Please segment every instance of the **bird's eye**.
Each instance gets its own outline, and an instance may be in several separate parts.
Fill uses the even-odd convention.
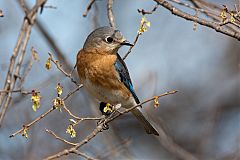
[[[113,38],[111,37],[106,37],[105,41],[106,39],[106,42],[111,43],[113,42]]]

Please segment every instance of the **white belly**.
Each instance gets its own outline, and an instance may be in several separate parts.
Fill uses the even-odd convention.
[[[136,103],[133,97],[124,97],[121,91],[115,90],[110,90],[105,88],[101,86],[97,86],[92,83],[88,80],[83,81],[83,83],[84,86],[88,91],[91,94],[97,99],[102,102],[109,103],[113,105],[120,104],[125,108],[128,108],[133,106],[137,104]]]

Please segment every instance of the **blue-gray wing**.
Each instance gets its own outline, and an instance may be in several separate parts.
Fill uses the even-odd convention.
[[[115,67],[118,73],[119,73],[120,79],[121,82],[124,83],[124,84],[132,94],[137,104],[140,103],[140,102],[133,88],[133,87],[130,77],[128,70],[125,63],[122,59],[118,53],[117,54],[117,59],[114,65],[115,65]]]

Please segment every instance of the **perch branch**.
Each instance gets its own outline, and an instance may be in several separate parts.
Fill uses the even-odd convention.
[[[58,158],[64,155],[66,155],[66,152],[69,153],[74,150],[78,150],[79,148],[85,144],[86,144],[99,134],[103,129],[106,124],[112,121],[118,117],[124,114],[129,112],[137,107],[141,106],[142,105],[155,99],[156,99],[156,97],[156,96],[153,98],[148,99],[143,102],[142,102],[137,105],[125,110],[124,112],[116,112],[117,114],[113,116],[106,117],[103,121],[102,123],[98,124],[98,126],[94,129],[92,133],[90,134],[84,139],[78,143],[77,144],[77,145],[69,149],[66,149],[62,151],[57,153],[57,154],[50,156],[46,158],[45,159],[45,160],[49,160]],[[178,91],[173,91],[167,92],[162,94],[158,96],[157,97],[159,98],[167,95],[174,94]]]

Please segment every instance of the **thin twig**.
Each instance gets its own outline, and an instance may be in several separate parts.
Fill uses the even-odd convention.
[[[94,117],[93,118],[89,117],[84,117],[86,118],[79,117],[75,115],[69,110],[65,104],[64,103],[63,107],[66,112],[75,119],[78,120],[82,121],[85,120],[100,120],[101,118],[102,117],[98,118]]]
[[[24,124],[22,128],[11,135],[9,137],[11,138],[15,136],[20,133],[22,133],[24,129],[28,128],[28,129],[37,122],[39,121],[50,113],[54,110],[55,110],[55,107],[50,108],[49,110],[42,114],[34,120],[31,122],[25,125]],[[63,101],[67,100],[69,97],[79,90],[82,86],[78,86],[77,88],[67,94],[62,100]]]
[[[51,48],[52,48],[55,54],[55,55],[59,61],[61,61],[63,65],[63,67],[65,67],[69,70],[73,69],[71,64],[68,60],[68,59],[63,52],[59,47],[54,40],[54,39],[47,30],[48,29],[45,29],[43,24],[37,19],[36,20],[35,25],[36,27],[42,35],[45,40],[50,47]],[[26,3],[25,5],[24,0],[21,0],[20,1],[19,3],[21,7],[26,13],[29,11],[29,8]],[[44,5],[44,9],[46,6],[47,5]],[[22,3],[21,1],[22,1],[23,1]]]
[[[20,88],[22,88],[25,80],[27,76],[32,68],[34,57],[33,52],[30,59],[28,62],[28,63],[27,67],[26,67],[24,72],[20,79],[19,89]],[[34,49],[33,47],[32,50]]]
[[[47,0],[37,0],[36,3],[32,9],[25,15],[19,36],[11,58],[10,61],[10,63],[7,74],[4,87],[4,90],[13,90],[15,86],[18,76],[20,72],[21,67],[25,53],[26,48],[28,41],[30,37],[32,27],[35,22],[37,13],[42,4],[46,3]],[[1,124],[5,115],[7,109],[11,101],[12,97],[12,93],[10,92],[8,93],[4,93],[0,95],[0,105],[2,108],[0,114],[0,124]],[[15,69],[15,73],[13,74],[14,67],[16,59],[19,53],[19,49],[20,51],[20,55],[18,59],[18,62]],[[3,104],[5,97],[6,97],[5,103]],[[21,51],[20,49],[21,47]]]
[[[0,90],[0,93],[10,93],[8,92],[16,93],[20,93],[24,95],[32,94],[32,90],[30,91],[26,91],[21,89],[17,89],[15,90]],[[38,93],[40,92],[35,92]]]
[[[50,113],[54,110],[56,109],[53,107],[49,109],[49,110],[38,117],[33,121],[27,124],[28,125],[23,125],[23,127],[19,130],[9,136],[10,138],[14,137],[18,134],[22,133],[24,130],[25,129],[27,128],[28,129],[34,124],[39,121]]]
[[[219,25],[221,25],[222,19],[219,15],[222,10],[223,10],[223,9],[216,5],[209,2],[206,2],[202,0],[201,1],[199,0],[192,0],[190,1],[194,4],[193,5],[200,9],[200,11],[204,11],[201,13],[204,13],[206,16],[219,23]],[[225,28],[234,32],[238,32],[238,29],[236,29],[229,25],[225,25]],[[209,8],[215,11],[216,9],[219,13],[219,14],[215,14],[211,12],[208,11]]]
[[[77,61],[73,68],[71,72],[70,73],[71,78],[72,77],[75,70],[77,66]]]
[[[44,8],[51,9],[57,9],[57,7],[56,6],[48,5],[44,5]]]
[[[49,51],[48,55],[49,53],[50,59],[56,66],[66,77],[70,78],[71,81],[78,86],[80,85],[73,79],[72,74],[67,73],[61,66],[59,63],[59,61],[55,60],[54,60],[53,56]]]
[[[163,7],[172,12],[172,14],[176,15],[176,16],[184,18],[184,19],[198,23],[198,24],[206,26],[215,30],[218,32],[219,32],[234,38],[238,40],[240,40],[240,32],[235,32],[231,30],[229,30],[215,22],[208,21],[202,18],[197,18],[193,15],[191,15],[180,10],[171,4],[169,3],[165,0],[153,0]]]
[[[143,9],[137,9],[137,11],[143,15],[148,14],[153,14],[157,9],[159,5],[157,3],[151,11],[146,11]]]
[[[157,98],[158,99],[161,97],[166,96],[168,95],[177,93],[179,91],[174,90],[172,91],[166,92],[157,96],[155,96],[152,98],[146,100],[130,108],[126,109],[122,112],[116,112],[119,113],[113,116],[108,118],[110,119],[106,120],[105,119],[105,123],[106,123],[110,122],[120,116],[129,112],[138,107],[143,105],[144,104],[154,100]]]
[[[45,159],[45,160],[49,160],[61,157],[62,156],[67,154],[65,153],[68,153],[74,150],[78,150],[79,148],[85,144],[86,144],[95,137],[102,131],[103,131],[104,125],[112,121],[118,117],[124,114],[129,112],[137,107],[141,106],[142,105],[155,99],[156,99],[156,95],[155,97],[148,99],[143,102],[142,102],[137,105],[125,110],[124,112],[115,112],[118,113],[114,116],[106,117],[103,121],[102,123],[98,124],[98,126],[94,129],[92,133],[90,134],[84,139],[78,143],[77,144],[76,146],[69,149],[66,149],[62,151],[57,153],[57,154],[50,156],[46,158]],[[167,92],[157,96],[159,98],[167,95],[174,94],[178,91],[174,90],[173,91]]]
[[[72,91],[67,94],[62,100],[64,101],[70,97],[72,95],[78,91],[79,91],[79,89],[83,87],[82,83],[81,85],[77,86],[77,88],[76,88]]]
[[[92,28],[95,28],[93,29],[100,27],[99,18],[100,17],[99,8],[97,3],[94,3],[94,14],[92,14],[92,19],[91,17],[93,26]]]
[[[98,160],[95,158],[93,158],[84,153],[77,150],[75,150],[72,152],[83,157],[88,160]]]
[[[107,7],[107,13],[109,21],[110,26],[114,28],[116,28],[115,18],[114,17],[112,8],[113,4],[113,0],[108,0]]]
[[[86,10],[83,14],[83,17],[86,17],[91,8],[95,1],[96,0],[90,0],[89,4],[87,5]]]
[[[132,46],[130,46],[129,50],[127,52],[123,57],[123,59],[124,61],[131,52],[133,48],[136,44],[141,34],[142,36],[142,33],[141,32],[137,32],[137,34],[134,41]],[[151,14],[155,12],[158,7],[158,5],[157,3],[151,11],[146,11],[143,9],[139,10],[141,9],[138,9],[138,12],[142,14],[144,16],[146,14]],[[141,23],[140,28],[142,28],[144,24],[145,23]]]
[[[53,136],[57,139],[67,144],[74,146],[78,145],[75,143],[70,142],[65,139],[62,138],[57,135],[52,131],[48,129],[45,129],[45,131]]]
[[[133,43],[133,46],[130,46],[130,47],[127,53],[124,55],[123,59],[124,61],[131,52],[133,48],[136,44],[141,34],[138,32]]]

